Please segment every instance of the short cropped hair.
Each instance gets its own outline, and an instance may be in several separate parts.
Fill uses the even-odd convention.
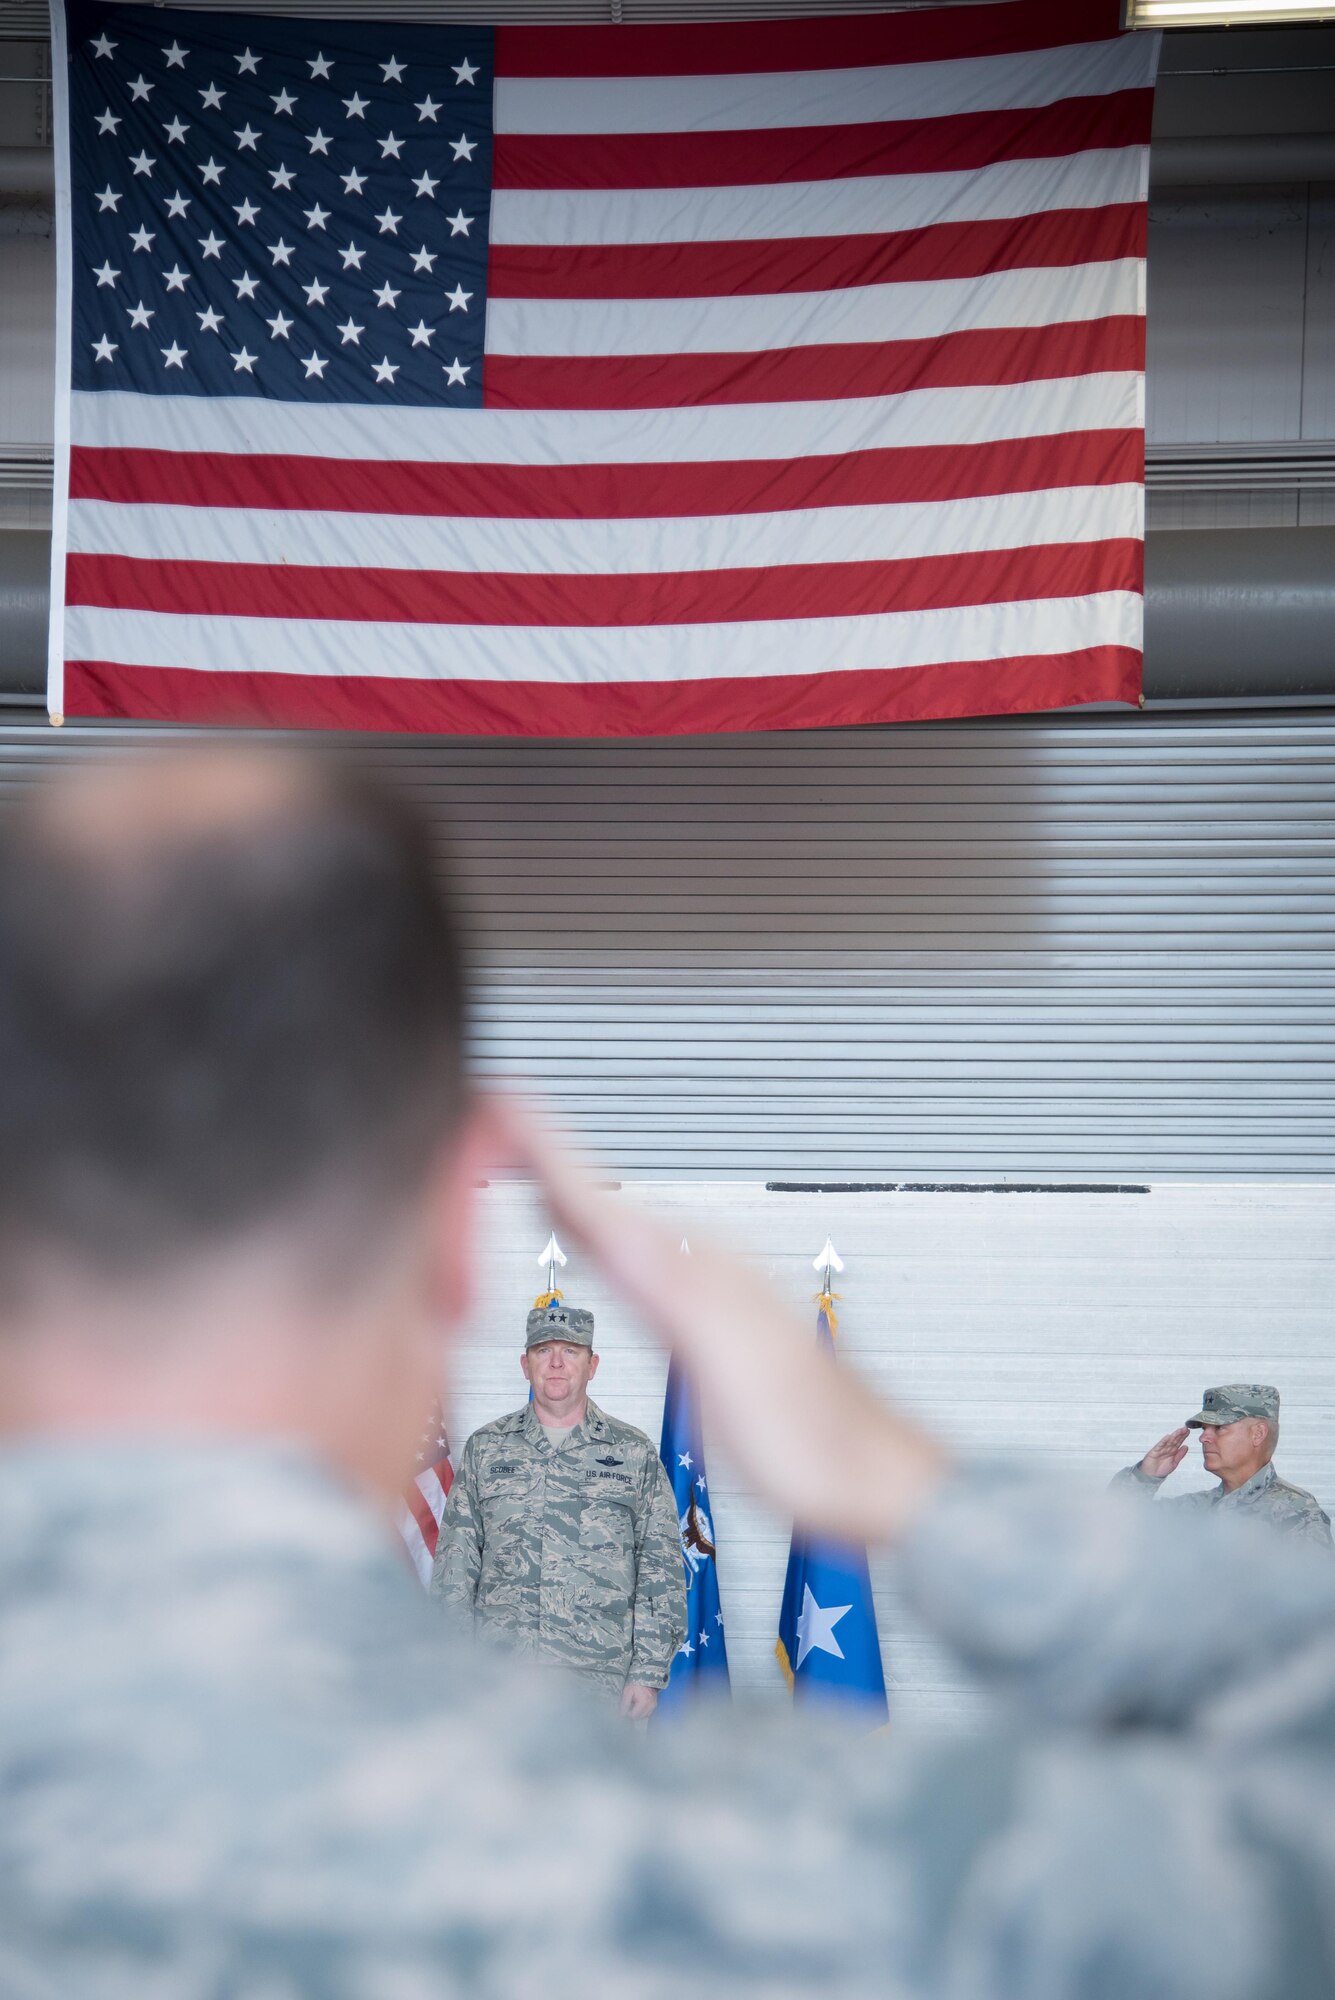
[[[270,750],[169,751],[130,776],[118,762],[90,812],[87,792],[108,779],[61,774],[23,802],[0,832],[0,1273],[11,1277],[37,1254],[113,1274],[141,1274],[264,1228],[312,1229],[337,1264],[367,1226],[380,1227],[419,1179],[461,1115],[467,979],[459,919],[443,888],[427,832],[400,798],[343,765]],[[187,804],[213,787],[215,810]],[[136,812],[136,785],[157,807]]]

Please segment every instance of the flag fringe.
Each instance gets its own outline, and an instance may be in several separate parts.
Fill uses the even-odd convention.
[[[814,1296],[819,1311],[825,1314],[832,1335],[838,1331],[838,1319],[833,1310],[834,1301],[841,1296],[830,1291],[823,1291]]]
[[[775,1644],[775,1656],[787,1682],[790,1693],[795,1693],[795,1677],[791,1666],[788,1652],[784,1642],[781,1637]]]
[[[534,1301],[534,1309],[543,1309],[559,1301],[563,1301],[565,1295],[559,1288],[542,1293]]]

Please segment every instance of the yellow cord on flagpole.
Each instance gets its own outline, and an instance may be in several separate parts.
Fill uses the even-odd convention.
[[[546,1308],[556,1302],[564,1300],[564,1293],[558,1289],[552,1289],[537,1297],[534,1302],[534,1309]]]
[[[838,1321],[833,1309],[834,1301],[841,1296],[828,1290],[823,1290],[814,1296],[819,1310],[825,1314],[832,1335],[837,1332]]]

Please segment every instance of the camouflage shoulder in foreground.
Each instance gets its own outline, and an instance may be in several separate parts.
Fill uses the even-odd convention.
[[[465,1445],[442,1527],[431,1589],[472,1616],[480,1633],[575,1671],[615,1696],[631,1681],[662,1688],[686,1629],[684,1568],[675,1505],[658,1453],[644,1433],[589,1404],[584,1419],[554,1445],[529,1406],[478,1429]]]

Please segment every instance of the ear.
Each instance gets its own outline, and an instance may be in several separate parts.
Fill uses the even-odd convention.
[[[523,1351],[520,1357],[520,1366],[525,1379],[531,1383],[531,1375],[529,1359],[527,1351]]]
[[[597,1372],[600,1360],[600,1356],[596,1353],[591,1353],[589,1372],[588,1379],[592,1379]]]

